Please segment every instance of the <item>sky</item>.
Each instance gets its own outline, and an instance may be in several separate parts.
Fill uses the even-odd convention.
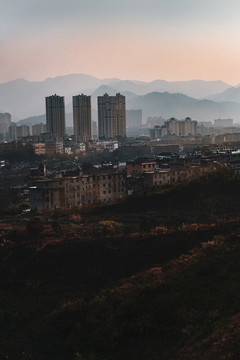
[[[157,79],[173,81],[197,79],[210,80],[222,80],[233,85],[240,84],[240,0],[40,0],[0,0],[0,83],[6,82],[19,78],[24,78],[31,81],[41,81],[49,77],[75,73],[90,74],[99,78],[114,78],[150,81]]]

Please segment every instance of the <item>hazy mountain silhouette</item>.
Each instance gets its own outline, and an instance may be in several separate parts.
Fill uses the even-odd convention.
[[[205,81],[201,80],[181,81],[176,81],[170,82],[163,80],[155,80],[149,83],[137,81],[120,81],[107,84],[121,91],[127,90],[136,94],[141,95],[156,91],[159,92],[182,93],[188,96],[198,98],[203,98],[225,90],[231,86],[221,81]]]
[[[216,102],[209,100],[200,100],[181,94],[171,94],[167,92],[162,93],[154,92],[146,95],[138,96],[134,96],[130,93],[130,97],[126,96],[127,109],[142,109],[143,113],[143,120],[145,123],[147,116],[161,116],[166,119],[171,117],[175,117],[180,119],[189,116],[198,121],[212,121],[217,118],[221,117],[224,118],[233,118],[235,122],[240,122],[240,104],[232,102]],[[66,126],[72,126],[72,119],[71,104],[69,103],[66,107]],[[30,124],[40,122],[44,122],[45,116],[43,117],[36,117],[25,119],[19,123]],[[95,101],[93,104],[93,119],[97,122],[97,105]]]
[[[44,114],[42,115],[40,115],[26,118],[19,121],[17,123],[18,126],[25,125],[33,125],[41,123],[46,123],[46,115]]]
[[[220,93],[216,94],[213,95],[208,97],[208,99],[216,101],[231,101],[240,103],[240,86],[236,87],[231,87]]]
[[[134,94],[141,95],[153,92],[160,92],[167,91],[173,93],[179,92],[192,97],[205,97],[222,92],[230,86],[222,81],[206,81],[198,80],[170,82],[162,80],[157,80],[150,82],[123,80],[112,78],[102,80],[90,75],[82,74],[69,74],[71,75],[60,76],[53,78],[49,78],[43,81],[31,82],[23,79],[19,79],[5,83],[0,84],[0,112],[8,112],[12,114],[15,121],[32,116],[45,113],[45,97],[56,93],[57,94],[65,97],[66,104],[71,104],[72,100],[72,96],[83,93],[88,94],[93,94],[93,106],[96,107],[96,99],[98,92],[103,91],[101,95],[105,92],[112,94],[118,92],[125,93],[128,99],[133,98]]]
[[[25,125],[33,125],[41,123],[46,123],[46,114],[42,114],[42,115],[35,116],[26,118],[19,121],[17,123],[18,126]],[[67,127],[69,127],[73,126],[73,114],[70,112],[66,112],[65,115],[65,123]]]
[[[161,116],[166,119],[171,117],[182,118],[189,116],[194,119],[200,121],[211,121],[220,117],[234,118],[235,121],[240,121],[240,104],[232,102],[216,102],[209,100],[200,100],[192,98],[182,94],[170,94],[167,92],[161,93],[156,92],[130,99],[127,101],[128,109],[136,109],[141,108],[143,111],[143,117],[145,120],[147,116]]]

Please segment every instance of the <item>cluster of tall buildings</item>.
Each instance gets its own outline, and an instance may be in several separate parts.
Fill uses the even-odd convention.
[[[98,97],[98,119],[99,139],[118,139],[126,136],[126,107],[125,96],[118,94],[115,96],[110,96],[107,94]],[[84,142],[92,140],[92,119],[91,96],[83,95],[79,95],[73,96],[73,116],[74,134],[77,140]],[[51,134],[55,137],[63,138],[65,134],[65,107],[64,98],[55,94],[46,98],[46,114],[47,132]]]
[[[13,122],[11,122],[9,127],[8,130],[8,140],[13,141],[17,140],[21,140],[21,138],[31,136],[37,136],[41,134],[46,133],[46,124],[41,123],[33,125],[26,125],[26,124],[17,126],[17,123]]]

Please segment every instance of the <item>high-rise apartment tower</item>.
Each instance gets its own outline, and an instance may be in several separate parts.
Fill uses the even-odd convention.
[[[11,115],[8,113],[0,113],[0,138],[6,139],[7,135],[8,135],[8,131],[11,121]]]
[[[46,114],[47,132],[51,134],[55,137],[57,137],[62,138],[65,134],[65,108],[64,97],[59,96],[55,94],[46,98]]]
[[[98,121],[99,135],[99,139],[115,139],[122,138],[126,136],[126,114],[125,97],[119,93],[114,96],[110,96],[107,94],[98,97]]]
[[[84,142],[91,140],[92,140],[92,124],[91,103],[91,96],[88,96],[83,94],[81,95],[73,96],[73,116],[74,134],[77,140]]]

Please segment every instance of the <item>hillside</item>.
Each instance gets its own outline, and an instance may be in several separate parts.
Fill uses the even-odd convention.
[[[240,103],[240,88],[239,86],[237,87],[231,87],[222,92],[208,97],[208,99],[215,101],[221,102],[228,101],[239,103]]]
[[[239,320],[240,222],[240,180],[227,172],[220,172],[180,185],[143,192],[116,205],[86,208],[70,211],[58,211],[54,214],[38,214],[38,218],[7,218],[1,221],[1,246],[0,327],[2,331],[0,342],[0,358],[48,360],[53,359],[63,360],[120,359],[138,360],[238,359],[240,355]]]
[[[166,92],[162,93],[156,92],[134,98],[127,100],[127,105],[129,109],[136,109],[141,108],[143,111],[143,118],[150,116],[161,116],[166,119],[173,117],[180,119],[184,118],[188,116],[198,121],[212,121],[218,118],[234,118],[235,122],[240,121],[240,117],[239,113],[240,109],[240,104],[232,102],[217,102],[209,100],[199,100],[180,94],[171,94]]]

